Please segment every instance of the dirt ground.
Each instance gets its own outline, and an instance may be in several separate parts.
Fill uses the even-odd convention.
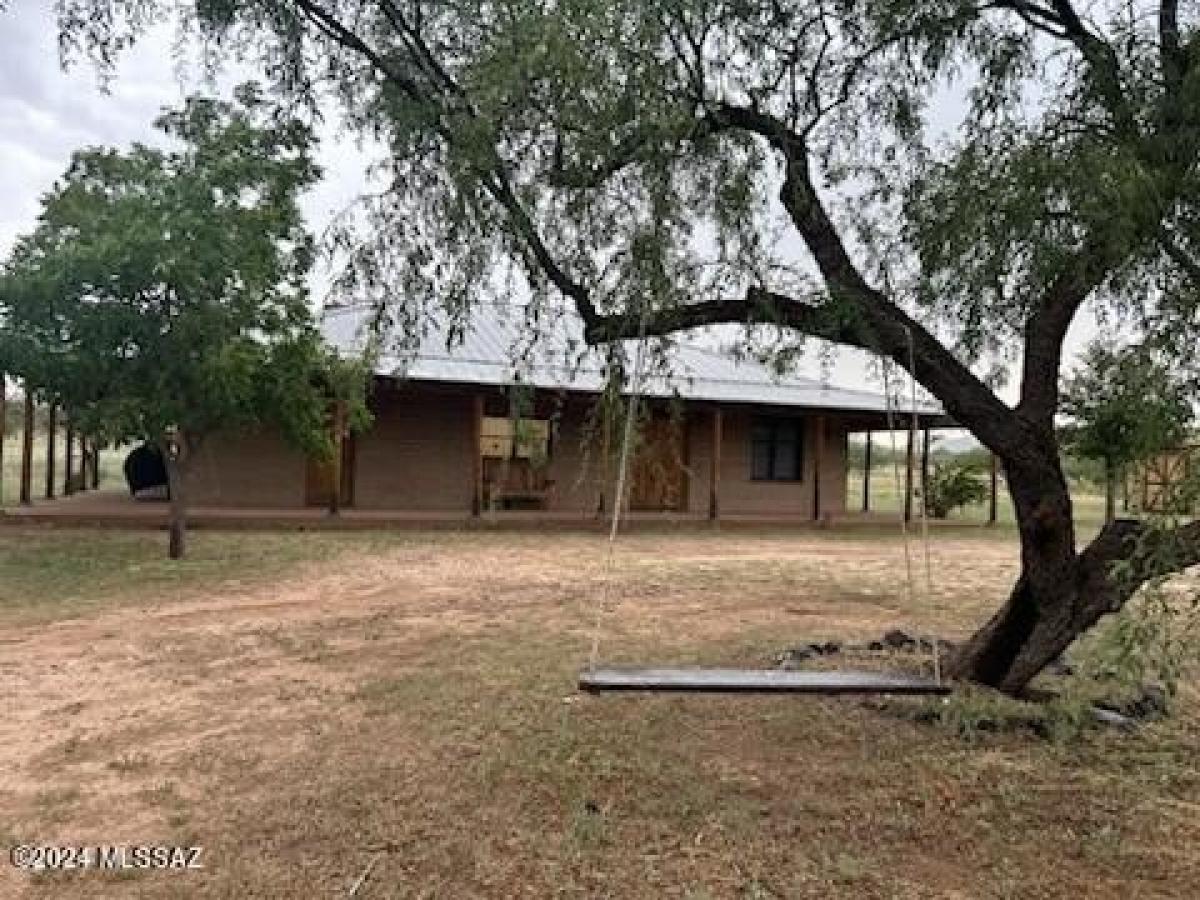
[[[253,574],[122,595],[86,614],[54,622],[0,624],[0,844],[203,845],[203,871],[25,874],[0,861],[0,897],[341,897],[368,871],[358,897],[1194,897],[1200,880],[1200,730],[1191,712],[1131,735],[1099,731],[1065,745],[1024,734],[962,735],[860,700],[577,695],[573,679],[598,634],[603,659],[770,665],[773,655],[802,640],[873,638],[889,627],[960,637],[1000,602],[1015,571],[1015,548],[1008,539],[939,535],[930,561],[935,590],[907,596],[904,554],[895,538],[806,532],[798,534],[657,534],[625,538],[609,571],[598,535],[417,534],[353,545],[264,581]],[[913,545],[914,577],[924,579],[924,557]]]

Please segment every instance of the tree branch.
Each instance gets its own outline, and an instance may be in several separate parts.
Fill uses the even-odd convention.
[[[1159,236],[1159,242],[1168,256],[1186,273],[1188,278],[1200,289],[1200,263],[1180,246],[1168,232]]]
[[[1067,332],[1079,309],[1108,271],[1107,256],[1095,239],[1089,239],[1048,286],[1025,323],[1020,400],[1016,408],[1018,414],[1039,428],[1051,428],[1058,403],[1062,348]]]
[[[751,290],[744,299],[711,301],[651,312],[644,327],[648,335],[660,335],[719,322],[772,323],[812,336],[880,353],[911,372],[910,351],[915,363],[914,377],[942,402],[949,414],[1002,456],[1019,458],[1035,450],[1009,408],[934,336],[866,281],[849,256],[836,229],[822,205],[809,175],[807,150],[802,139],[775,118],[754,109],[724,105],[712,114],[715,129],[738,127],[763,137],[785,157],[788,174],[780,197],[818,265],[834,302],[817,306],[762,289]],[[583,313],[587,340],[592,343],[637,336],[641,325],[627,316]]]
[[[1137,122],[1121,87],[1121,73],[1119,60],[1111,45],[1104,39],[1087,28],[1070,0],[1049,0],[1050,8],[1025,0],[996,0],[995,7],[1013,12],[1033,28],[1056,39],[1068,42],[1078,49],[1088,66],[1094,83],[1103,101],[1103,106],[1112,117],[1119,131],[1130,136],[1138,135]]]
[[[1080,554],[1080,570],[1087,582],[1081,585],[1080,595],[1089,599],[1087,605],[1076,613],[1095,615],[1119,610],[1146,582],[1200,565],[1200,520],[1156,533],[1149,533],[1145,522],[1120,519],[1107,525]],[[1128,570],[1118,581],[1109,573],[1112,563],[1123,559],[1130,563]]]
[[[812,179],[806,142],[772,116],[755,109],[725,105],[713,114],[720,120],[761,136],[780,152],[786,164],[786,177],[779,197],[818,266],[843,324],[838,337],[830,338],[884,354],[905,369],[942,402],[949,414],[990,448],[1004,457],[1022,457],[1035,449],[1006,405],[933,335],[866,280],[850,256],[837,229],[823,206]],[[803,315],[811,322],[812,311]]]
[[[1178,19],[1178,0],[1160,0],[1158,22],[1161,58],[1164,77],[1169,90],[1177,89],[1178,85],[1180,55],[1180,33]]]
[[[558,290],[574,301],[579,308],[594,311],[588,291],[580,284],[572,279],[555,259],[514,191],[505,163],[494,145],[490,147],[491,166],[480,171],[481,183],[508,214],[515,229],[538,265]],[[444,97],[427,94],[417,82],[403,74],[327,9],[309,0],[293,0],[301,13],[332,41],[363,56],[384,78],[393,83],[414,101],[427,104],[444,112]],[[433,66],[432,72],[444,91],[457,92],[458,88],[443,68],[434,61],[423,43],[410,32],[408,39],[410,43],[415,39],[419,46],[413,48],[424,58],[425,67]],[[453,145],[455,135],[443,121],[436,126],[444,140]],[[463,94],[457,93],[464,105],[463,113],[471,118],[477,118]],[[386,13],[393,28],[398,11],[390,3]]]

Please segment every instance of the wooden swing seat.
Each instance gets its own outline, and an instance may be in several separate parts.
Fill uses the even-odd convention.
[[[950,693],[950,686],[922,677],[862,671],[798,671],[775,669],[636,667],[599,666],[581,671],[578,683],[579,689],[590,692],[631,691],[695,693],[793,693],[819,695],[871,694],[944,695]]]

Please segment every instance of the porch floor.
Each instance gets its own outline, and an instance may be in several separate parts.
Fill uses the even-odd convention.
[[[324,508],[291,508],[213,507],[199,506],[188,510],[188,525],[193,528],[268,529],[486,528],[555,527],[598,529],[608,528],[608,517],[579,511],[523,510],[487,511],[476,519],[467,511],[434,511],[343,509],[338,516],[330,516]],[[8,506],[0,510],[0,525],[102,526],[139,529],[165,528],[169,511],[165,502],[136,501],[123,491],[90,491],[66,497],[35,501],[32,506]],[[818,523],[806,515],[721,515],[721,526],[771,527],[813,527],[823,524],[884,525],[898,522],[895,513],[850,513]],[[712,525],[705,514],[669,512],[630,512],[622,520],[632,528],[697,527]]]

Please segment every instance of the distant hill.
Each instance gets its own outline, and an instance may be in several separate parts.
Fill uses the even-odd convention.
[[[935,440],[934,445],[937,452],[953,455],[971,452],[982,448],[981,443],[970,434],[962,431],[956,431]]]

